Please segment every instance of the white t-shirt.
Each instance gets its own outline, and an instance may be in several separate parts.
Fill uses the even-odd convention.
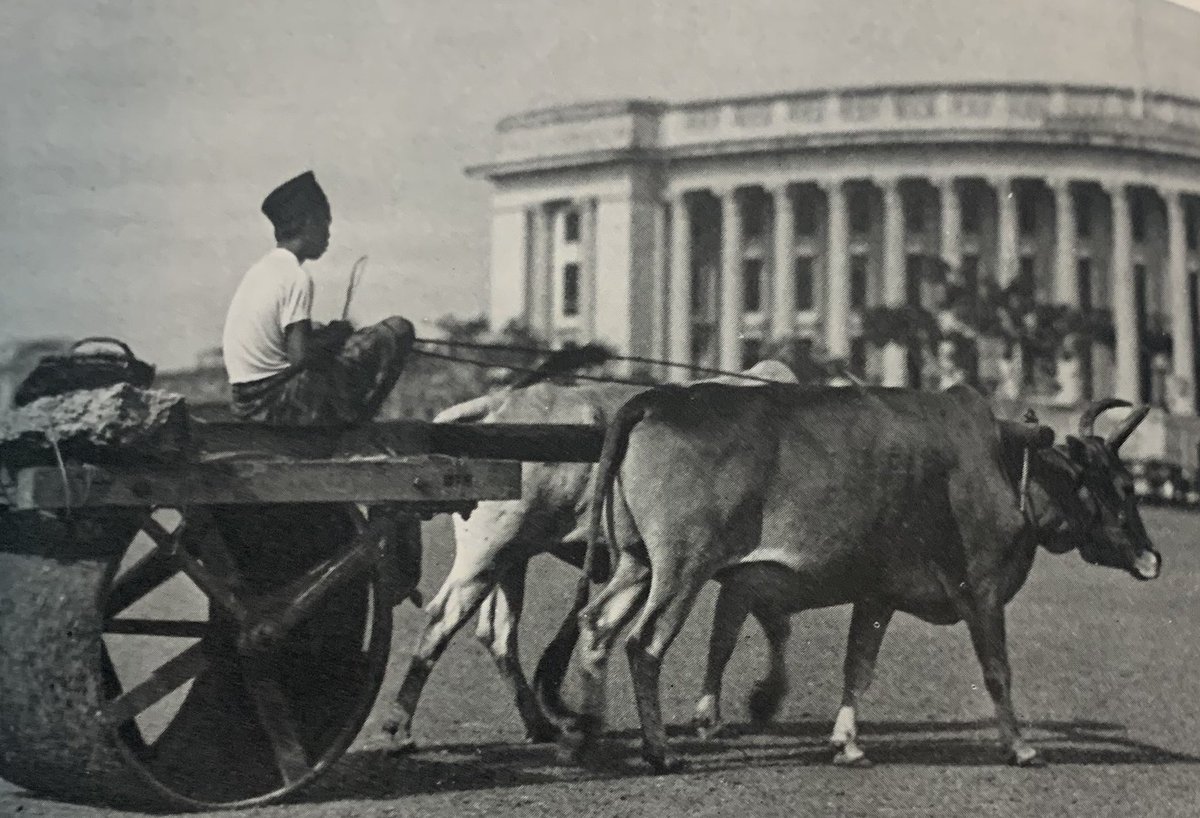
[[[277,248],[270,251],[245,274],[230,304],[223,331],[223,358],[230,383],[253,382],[281,372],[288,367],[284,329],[290,324],[311,319],[313,285],[309,273],[302,268],[296,256],[286,249]]]

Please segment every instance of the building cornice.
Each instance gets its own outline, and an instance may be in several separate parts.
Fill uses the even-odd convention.
[[[1120,148],[1190,158],[1200,157],[1200,101],[1170,94],[1137,94],[1130,88],[1080,85],[1018,83],[968,83],[844,88],[686,102],[674,105],[644,100],[573,105],[527,113],[502,121],[494,160],[467,169],[470,176],[493,178],[540,170],[705,155],[725,155],[832,145],[860,145],[1018,142],[1024,144],[1069,144]]]

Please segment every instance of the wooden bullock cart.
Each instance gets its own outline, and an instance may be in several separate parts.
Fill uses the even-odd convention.
[[[271,428],[242,424],[197,424],[188,456],[122,458],[120,451],[89,462],[4,462],[0,515],[0,776],[33,791],[64,799],[185,809],[242,806],[276,800],[313,781],[346,751],[371,711],[388,661],[394,606],[413,594],[421,566],[420,521],[440,513],[469,513],[478,501],[517,498],[521,489],[521,461],[593,461],[598,457],[602,432],[591,427],[463,425],[400,422],[372,424],[352,430]]]

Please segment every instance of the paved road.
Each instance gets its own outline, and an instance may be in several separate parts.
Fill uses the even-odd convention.
[[[1040,555],[1029,583],[1010,607],[1009,628],[1018,709],[1052,766],[1042,771],[1012,770],[1000,764],[989,723],[991,709],[964,627],[938,628],[901,616],[894,622],[882,652],[877,680],[863,708],[865,741],[878,765],[866,772],[833,768],[825,741],[839,696],[841,654],[849,609],[814,612],[798,618],[790,658],[794,684],[777,726],[758,735],[742,734],[706,746],[682,734],[699,684],[713,594],[706,595],[668,658],[663,687],[665,713],[679,726],[681,745],[693,764],[687,773],[663,778],[647,776],[637,757],[636,724],[624,662],[616,663],[610,688],[611,761],[604,770],[587,772],[555,766],[550,747],[524,745],[518,720],[490,661],[466,633],[452,646],[435,673],[415,728],[424,750],[408,759],[391,758],[376,748],[377,713],[341,766],[294,803],[250,811],[252,815],[310,818],[356,815],[650,815],[667,818],[713,815],[1200,815],[1200,517],[1153,509],[1145,514],[1166,561],[1164,578],[1146,585],[1114,571],[1088,566],[1076,556]],[[524,653],[530,666],[567,604],[573,578],[570,571],[546,559],[532,571]],[[727,716],[744,722],[744,697],[764,665],[760,634],[749,625],[731,665],[726,692]],[[38,799],[0,782],[0,815],[94,817],[112,812]],[[395,691],[420,614],[407,606],[397,612],[399,634],[384,696]],[[430,525],[426,588],[431,593],[449,566],[447,526]]]

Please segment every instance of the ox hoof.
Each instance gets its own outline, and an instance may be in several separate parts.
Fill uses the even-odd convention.
[[[703,721],[697,720],[694,724],[696,734],[701,740],[710,741],[720,738],[728,733],[727,725],[721,721]]]
[[[385,736],[387,753],[394,755],[410,754],[417,750],[417,745],[406,727],[399,721],[395,719],[389,719],[382,724],[381,731]]]
[[[558,764],[566,766],[584,766],[589,759],[594,742],[592,736],[585,732],[572,730],[565,731],[557,737],[555,754]]]
[[[872,767],[873,763],[870,759],[862,750],[849,746],[840,749],[835,755],[833,759],[834,766],[855,769],[867,769]]]
[[[1009,761],[1011,765],[1021,768],[1035,769],[1047,767],[1047,763],[1043,756],[1034,749],[1029,747],[1012,751]]]
[[[685,770],[688,765],[685,759],[678,756],[671,755],[661,757],[655,756],[644,756],[645,761],[649,764],[653,773],[659,775],[674,774]]]
[[[759,682],[754,687],[749,695],[747,705],[751,720],[756,725],[763,725],[772,721],[777,714],[785,692],[778,686],[763,682]]]
[[[560,736],[559,730],[549,723],[527,726],[525,738],[526,742],[532,744],[542,744],[556,741]]]

